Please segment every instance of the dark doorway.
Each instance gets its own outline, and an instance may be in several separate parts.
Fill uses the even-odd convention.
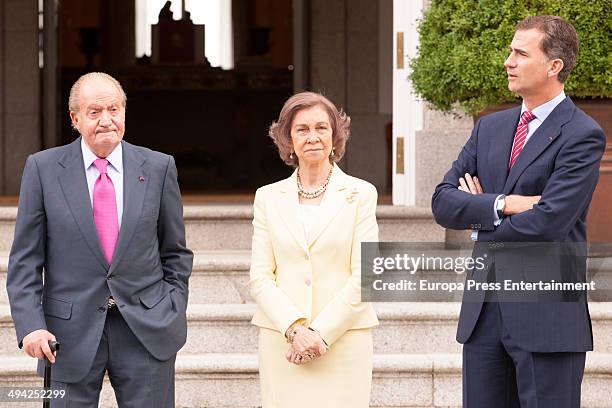
[[[284,0],[232,0],[232,16],[234,68],[227,70],[211,66],[196,46],[204,41],[198,36],[206,29],[186,18],[159,21],[154,31],[153,55],[137,58],[135,51],[136,0],[63,0],[59,5],[59,70],[62,107],[67,107],[70,87],[79,76],[88,71],[105,71],[120,81],[128,97],[125,140],[173,155],[176,159],[182,191],[191,194],[252,192],[257,187],[287,176],[290,171],[281,161],[272,142],[267,136],[267,128],[277,116],[284,102],[293,92],[292,60],[293,56],[291,2]],[[67,108],[61,108],[61,140],[63,144],[71,142],[78,134],[71,128]]]

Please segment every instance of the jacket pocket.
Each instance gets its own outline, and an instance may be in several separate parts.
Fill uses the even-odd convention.
[[[65,301],[48,297],[45,297],[42,302],[43,306],[44,314],[66,320],[70,319],[72,311],[72,303]]]
[[[147,308],[150,309],[154,307],[162,300],[172,291],[176,288],[162,280],[160,284],[153,285],[146,289],[141,293],[139,295],[140,302]]]

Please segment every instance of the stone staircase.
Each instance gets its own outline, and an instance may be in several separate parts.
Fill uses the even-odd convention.
[[[233,408],[252,408],[260,406],[257,353],[257,329],[249,323],[255,307],[247,289],[250,249],[252,209],[250,205],[211,206],[185,206],[188,246],[196,252],[193,274],[190,283],[190,303],[188,309],[189,331],[187,343],[177,357],[176,394],[177,407]],[[454,341],[459,306],[458,302],[375,303],[381,324],[373,330],[375,349],[374,374],[371,407],[424,408],[461,406],[461,346]],[[12,238],[16,208],[0,206],[0,386],[40,386],[43,381],[34,375],[36,361],[27,357],[17,348],[5,290],[7,258]],[[595,351],[588,354],[585,378],[583,385],[583,407],[600,408],[612,406],[612,400],[608,391],[612,386],[612,304],[592,302],[590,306],[595,338]],[[446,232],[435,224],[428,209],[403,207],[380,206],[377,212],[382,241],[443,242]],[[106,380],[100,404],[105,407],[115,406],[112,390]],[[612,270],[612,259],[599,262],[599,268]],[[40,403],[19,404],[14,407],[40,406]]]

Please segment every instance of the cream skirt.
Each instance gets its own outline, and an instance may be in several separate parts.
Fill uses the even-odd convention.
[[[290,346],[278,331],[260,328],[259,335],[259,367],[263,408],[368,408],[369,404],[372,375],[373,343],[370,329],[349,330],[333,344],[324,356],[303,365],[298,366],[288,362],[284,357]]]

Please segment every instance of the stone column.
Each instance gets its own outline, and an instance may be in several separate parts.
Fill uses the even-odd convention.
[[[104,66],[110,68],[122,68],[135,65],[136,60],[135,53],[135,0],[104,0],[101,5],[102,23],[101,39],[102,45],[102,58]]]
[[[59,133],[58,115],[66,111],[60,106],[61,100],[58,91],[59,86],[58,69],[58,25],[57,0],[44,0],[44,19],[43,28],[44,64],[42,72],[42,148],[49,148],[57,146],[60,142]]]
[[[310,11],[310,89],[321,92],[349,113],[352,119],[351,134],[342,167],[351,174],[374,183],[381,194],[388,190],[387,143],[385,136],[385,127],[391,120],[391,114],[382,111],[379,101],[380,85],[383,81],[379,81],[380,71],[379,56],[380,36],[386,36],[379,26],[379,2],[366,0],[312,0]],[[392,39],[389,33],[387,46],[392,48]],[[388,69],[391,70],[391,61],[388,61]]]
[[[323,93],[339,106],[346,107],[346,78],[347,74],[346,59],[346,47],[347,43],[346,26],[346,0],[311,0],[310,5],[310,73],[310,90]]]
[[[4,0],[0,5],[0,137],[2,147],[0,151],[0,161],[1,165],[0,194],[11,195],[18,194],[22,170],[27,156],[41,149],[40,102],[40,81],[38,31],[38,0]]]
[[[416,133],[416,206],[431,207],[431,198],[435,188],[441,181],[445,173],[449,170],[452,163],[457,157],[461,149],[468,139],[473,127],[473,118],[456,113],[452,114],[446,114],[427,108],[424,113],[424,129]],[[446,230],[446,241],[451,244],[465,242],[469,242],[469,231],[460,231]]]
[[[392,32],[379,31],[379,13],[382,2],[366,0],[351,0],[347,2],[347,23],[346,88],[347,102],[346,107],[352,118],[352,130],[347,152],[347,171],[354,176],[365,179],[373,183],[381,194],[389,190],[388,181],[386,126],[391,122],[391,113],[381,114],[379,103],[381,69],[391,70],[392,61],[388,60],[385,67],[379,67],[379,36],[383,36],[387,47],[392,48]],[[392,27],[391,20],[386,27]]]
[[[293,0],[292,4],[293,8],[293,78],[294,92],[298,92],[308,88],[309,80],[309,52],[308,29],[308,7],[307,0]]]
[[[6,176],[5,174],[4,153],[4,149],[5,143],[4,138],[5,132],[5,122],[4,118],[5,114],[5,96],[4,98],[5,90],[4,72],[5,58],[5,50],[4,46],[5,40],[5,3],[0,1],[0,195],[4,194],[4,184]]]

